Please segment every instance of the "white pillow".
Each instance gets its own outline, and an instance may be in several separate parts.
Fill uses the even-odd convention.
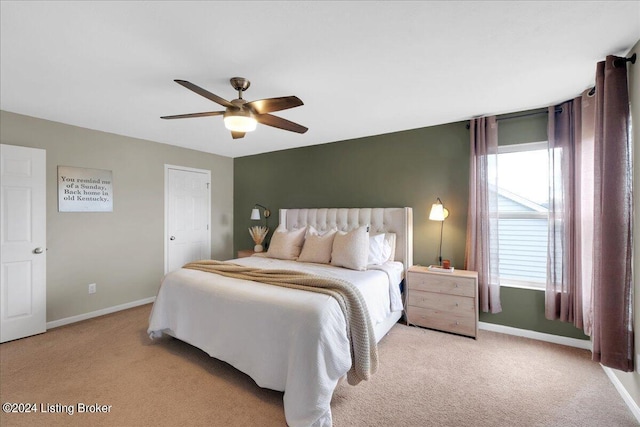
[[[268,257],[289,260],[295,260],[300,254],[304,239],[306,228],[302,228],[297,230],[287,231],[281,224],[275,231],[272,237],[267,253]]]
[[[337,231],[333,243],[333,247],[331,257],[331,264],[336,266],[343,267],[355,270],[366,270],[368,258],[369,244],[369,239],[368,226],[363,226],[348,232]]]
[[[369,244],[368,265],[379,265],[384,263],[388,258],[389,254],[387,250],[386,257],[384,252],[385,236],[384,234],[379,234],[375,235],[370,235],[369,240]]]
[[[389,250],[389,255],[387,259],[387,261],[394,261],[395,259],[396,243],[396,233],[385,233],[385,250]]]
[[[376,258],[372,258],[371,251],[369,257],[369,264],[377,265],[378,264],[382,264],[388,261],[394,261],[395,257],[396,233],[380,233],[370,237],[370,241],[374,238],[381,238],[378,236],[384,236],[384,240],[381,248],[381,252],[380,256]],[[370,251],[373,250],[375,249],[370,245]],[[371,261],[379,261],[376,263]]]
[[[314,227],[309,226],[307,231],[305,240],[300,255],[296,261],[327,264],[330,263],[333,244],[337,230],[335,229],[329,230],[322,234],[320,234]]]

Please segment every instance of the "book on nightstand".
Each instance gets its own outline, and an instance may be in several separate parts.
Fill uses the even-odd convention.
[[[432,265],[428,266],[428,268],[429,271],[440,272],[447,273],[451,273],[454,271],[454,267],[446,268],[443,267],[438,265]]]

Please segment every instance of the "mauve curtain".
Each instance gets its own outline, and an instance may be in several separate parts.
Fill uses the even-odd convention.
[[[593,192],[594,170],[593,165],[595,109],[594,100],[587,90],[580,96],[557,107],[549,107],[548,133],[549,149],[549,205],[547,275],[545,295],[545,316],[549,319],[571,322],[590,336],[592,324],[591,293],[592,295],[593,223],[594,205]]]
[[[470,143],[471,149],[469,205],[465,255],[465,269],[477,271],[479,278],[479,304],[482,311],[494,313],[501,312],[499,275],[498,265],[499,261],[498,254],[497,181],[497,162],[498,138],[497,134],[498,128],[495,116],[471,119],[470,124]]]
[[[609,367],[629,372],[634,370],[633,316],[632,309],[633,300],[632,291],[632,165],[627,71],[626,64],[618,67],[614,65],[615,56],[608,56],[605,61],[597,64],[596,79],[596,112],[594,190],[595,206],[593,292],[594,325],[593,330],[593,359]]]

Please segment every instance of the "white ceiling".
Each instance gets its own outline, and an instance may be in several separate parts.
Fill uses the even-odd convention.
[[[475,1],[419,2],[274,2],[98,1],[76,2],[1,1],[0,6],[0,109],[87,128],[235,157],[406,130],[463,120],[480,115],[505,113],[547,106],[571,98],[593,84],[595,64],[609,54],[625,54],[640,38],[640,1],[504,2]],[[296,94],[306,105],[274,114],[309,127],[303,135],[261,125],[243,139],[233,141],[220,116],[177,120],[161,120],[159,116],[224,109],[218,105],[173,82],[173,78],[187,80],[229,100],[237,97],[228,80],[236,75],[251,79],[251,86],[243,98],[250,100]]]

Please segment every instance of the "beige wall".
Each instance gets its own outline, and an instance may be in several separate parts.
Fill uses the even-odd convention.
[[[633,151],[634,177],[634,237],[634,259],[633,264],[634,276],[638,275],[640,271],[640,230],[640,178],[640,61],[633,65],[629,65],[629,85],[632,125]],[[635,357],[636,371],[632,373],[626,373],[614,370],[615,375],[621,382],[635,403],[640,407],[640,360],[638,356],[640,352],[640,281],[638,277],[634,277],[634,323],[636,359]],[[631,56],[634,52],[640,57],[640,41],[638,41],[627,56]]]
[[[0,115],[0,143],[46,149],[47,164],[47,321],[54,321],[148,298],[156,295],[164,270],[164,165],[169,164],[210,170],[212,179],[211,191],[212,209],[211,220],[212,258],[231,259],[233,224],[233,159],[152,142],[72,126],[2,111]],[[57,165],[111,170],[113,174],[114,205],[112,213],[62,213],[57,210]],[[97,283],[97,293],[89,296],[87,287],[89,283]]]

